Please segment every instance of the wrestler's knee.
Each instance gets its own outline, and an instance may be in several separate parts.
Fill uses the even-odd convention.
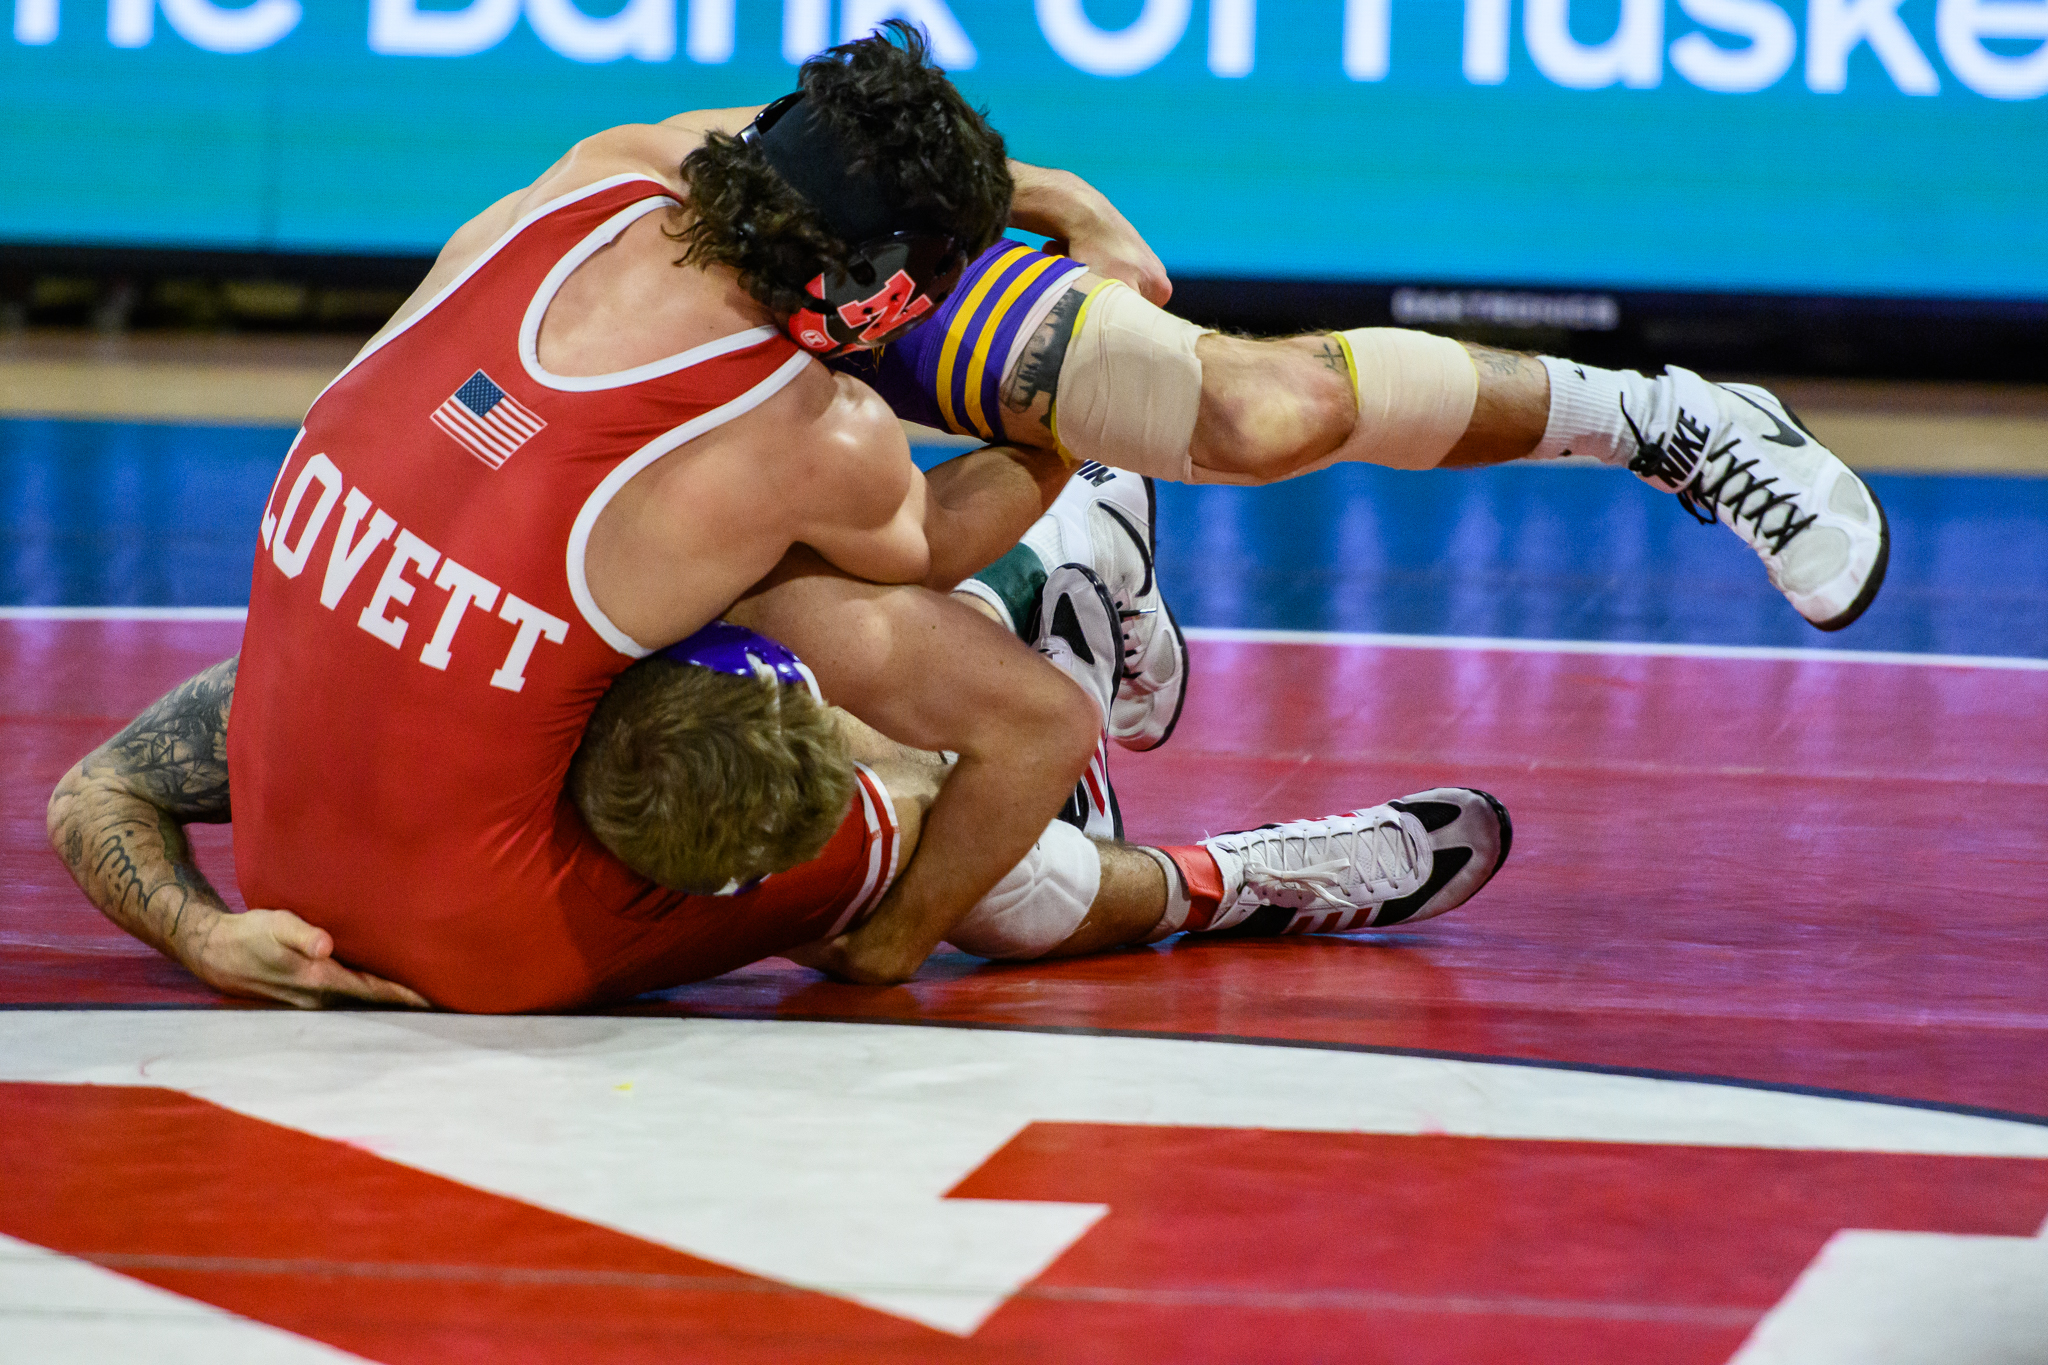
[[[964,951],[989,959],[1024,960],[1041,957],[1061,946],[1082,926],[1094,902],[1102,880],[1099,848],[1075,827],[1055,820],[1018,865],[1006,874],[950,933],[947,940]]]
[[[1205,473],[1227,476],[1215,481],[1264,483],[1303,472],[1333,452],[1351,428],[1358,410],[1342,354],[1327,336],[1264,341],[1213,334],[1202,337],[1198,350],[1202,368],[1201,400],[1190,451],[1198,482]]]
[[[1091,760],[1108,722],[1095,701],[1070,678],[1048,663],[1042,672],[1048,675],[1031,702],[1035,710],[1029,732],[1037,736],[1040,751],[1063,759],[1077,782]]]

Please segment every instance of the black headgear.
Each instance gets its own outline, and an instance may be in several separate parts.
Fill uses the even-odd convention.
[[[810,303],[787,319],[787,331],[800,346],[822,356],[841,354],[881,343],[931,312],[956,284],[966,260],[958,239],[892,202],[876,175],[848,173],[849,157],[828,124],[803,103],[802,91],[770,103],[740,135],[742,141],[759,149],[767,162],[822,218],[826,227],[850,248],[846,268],[824,270],[805,287]]]

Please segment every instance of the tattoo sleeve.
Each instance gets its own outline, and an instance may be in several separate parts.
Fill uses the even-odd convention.
[[[1085,295],[1080,289],[1071,289],[1055,304],[1027,342],[1016,371],[1003,389],[1002,400],[1005,409],[1021,418],[1034,421],[1050,435],[1059,378]]]
[[[52,844],[87,897],[117,925],[167,954],[183,958],[191,937],[226,906],[195,864],[182,828],[188,822],[220,823],[230,818],[226,738],[237,660],[230,659],[181,684],[69,771],[50,798],[48,828]]]

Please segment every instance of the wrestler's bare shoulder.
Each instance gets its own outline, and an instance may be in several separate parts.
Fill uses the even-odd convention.
[[[852,529],[872,529],[886,524],[902,507],[918,475],[900,422],[878,393],[859,380],[814,363],[759,407],[714,433],[706,440],[745,469],[747,482],[791,520],[798,535],[819,523],[829,522]],[[676,461],[676,472],[683,475],[688,462]]]
[[[770,572],[794,542],[808,543],[849,575],[889,582],[918,581],[929,569],[929,554],[922,535],[922,483],[897,420],[867,386],[813,363],[759,407],[679,448],[631,478],[598,516],[588,543],[585,573],[600,606],[622,630],[653,647],[694,631]]]
[[[737,132],[759,111],[755,108],[702,110],[678,115],[659,124],[629,124],[606,129],[580,140],[531,184],[507,194],[461,226],[443,246],[426,278],[379,332],[373,342],[405,323],[527,214],[559,198],[616,175],[640,174],[682,195],[681,162],[713,131]]]

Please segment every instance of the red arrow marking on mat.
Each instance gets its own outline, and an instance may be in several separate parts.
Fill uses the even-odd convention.
[[[449,1362],[738,1362],[783,1365],[823,1343],[864,1360],[924,1359],[945,1334],[837,1299],[750,1275],[644,1240],[384,1160],[353,1147],[261,1121],[165,1088],[0,1083],[0,1231],[389,1365],[445,1365]]]

